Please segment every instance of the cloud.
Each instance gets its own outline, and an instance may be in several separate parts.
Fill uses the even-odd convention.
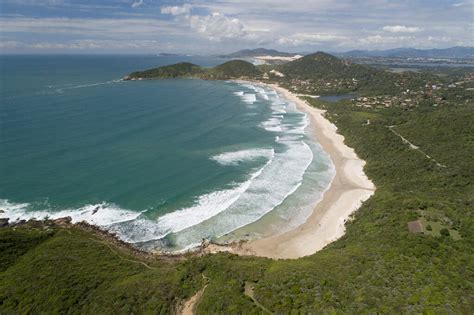
[[[175,16],[187,14],[191,14],[190,13],[192,9],[192,6],[188,4],[185,4],[181,6],[169,6],[161,7],[161,13],[163,14],[167,14]]]
[[[402,25],[395,25],[393,26],[384,26],[382,29],[387,32],[396,33],[414,33],[422,31],[422,29],[418,27],[409,27]]]
[[[111,47],[119,47],[119,42],[139,44],[134,41],[156,40],[173,44],[176,51],[190,53],[220,53],[261,46],[290,51],[313,51],[317,50],[334,51],[356,49],[380,49],[402,47],[444,47],[458,45],[468,46],[474,45],[473,38],[472,10],[466,10],[474,0],[433,1],[427,6],[427,1],[347,0],[189,0],[0,0],[0,47],[13,50],[17,47],[27,47],[29,43],[35,43],[36,47],[50,47],[59,51],[65,47],[93,47],[102,43],[109,43]],[[86,39],[90,42],[77,42]]]
[[[230,18],[222,14],[218,13],[213,13],[206,16],[199,16],[195,15],[190,17],[190,24],[191,28],[211,40],[216,40],[218,41],[224,39],[240,38],[245,37],[247,33],[244,28],[244,26],[239,19],[235,18]]]
[[[226,39],[230,39],[237,38],[242,39],[255,38],[255,34],[250,34],[246,31],[242,22],[237,17],[230,17],[218,12],[213,12],[209,14],[199,15],[191,15],[192,6],[186,4],[182,6],[169,6],[161,8],[161,13],[175,16],[180,19],[184,18],[188,22],[191,29],[208,39],[214,41],[220,41]]]
[[[136,8],[144,4],[144,1],[142,0],[137,1],[133,2],[131,6],[132,8]]]
[[[27,18],[23,17],[11,18],[0,18],[0,28],[3,33],[12,33],[49,34],[54,36],[62,34],[66,34],[70,37],[77,36],[85,36],[89,37],[93,36],[121,38],[127,40],[132,36],[136,39],[137,37],[145,35],[151,36],[164,31],[173,32],[179,36],[181,30],[175,25],[155,19],[150,19],[136,18],[132,19],[90,18]]]
[[[345,36],[329,34],[321,33],[312,33],[314,34],[306,33],[298,33],[290,36],[285,36],[278,39],[278,43],[282,45],[296,46],[305,45],[312,45],[320,43],[330,42],[334,42],[344,40],[347,38]]]
[[[54,51],[58,50],[69,51],[113,51],[117,50],[140,51],[144,49],[150,50],[167,49],[172,49],[176,48],[173,44],[161,42],[157,40],[132,40],[128,41],[114,40],[103,40],[86,39],[82,40],[74,40],[65,42],[45,41],[33,42],[11,41],[4,41],[0,42],[0,49],[13,49],[24,50],[47,51]]]

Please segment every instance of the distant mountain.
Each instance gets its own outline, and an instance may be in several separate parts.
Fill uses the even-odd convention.
[[[158,56],[167,57],[173,57],[180,56],[179,54],[173,53],[158,53]]]
[[[282,52],[272,49],[258,48],[256,49],[248,49],[242,50],[229,54],[224,55],[220,55],[219,57],[228,58],[250,58],[260,56],[282,56],[287,57],[294,56],[297,54],[291,53]]]
[[[474,47],[465,47],[458,46],[444,49],[424,49],[404,48],[400,48],[385,50],[354,50],[342,53],[336,53],[337,56],[346,58],[351,57],[390,57],[397,58],[395,57],[404,58],[438,58],[461,59],[474,59]]]

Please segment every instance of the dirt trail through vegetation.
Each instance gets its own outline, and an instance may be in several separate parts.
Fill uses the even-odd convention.
[[[254,293],[254,288],[252,283],[250,282],[246,282],[245,284],[245,288],[244,292],[246,296],[250,297],[255,304],[257,306],[265,312],[263,313],[270,314],[274,314],[264,306],[258,302],[255,298]]]
[[[434,162],[440,167],[446,167],[446,166],[440,163],[430,156],[420,149],[419,146],[417,146],[412,143],[401,135],[401,134],[394,130],[394,127],[397,127],[395,126],[388,126],[389,130],[402,139],[402,141],[410,146],[410,148],[418,151],[422,154],[428,159]]]
[[[196,313],[196,310],[200,300],[202,297],[206,289],[209,284],[209,278],[202,274],[202,277],[206,280],[206,284],[194,295],[180,306],[177,313],[180,315],[192,315]]]

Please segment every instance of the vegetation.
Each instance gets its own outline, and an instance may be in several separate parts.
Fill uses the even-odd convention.
[[[257,77],[261,74],[259,70],[252,64],[248,62],[240,60],[233,60],[217,66],[209,70],[204,76],[204,77],[212,79],[221,79],[244,78],[253,78]]]
[[[142,79],[163,78],[172,78],[194,76],[199,74],[205,71],[199,66],[191,63],[185,62],[175,64],[143,71],[139,71],[131,73],[128,77],[129,79],[144,78]]]
[[[290,78],[307,79],[315,79],[319,78],[332,79],[338,79],[345,78],[350,79],[354,78],[357,79],[363,76],[372,75],[378,72],[376,69],[351,63],[337,58],[329,54],[321,52],[317,52],[317,53],[309,55],[291,62],[281,65],[278,70],[280,71]]]
[[[20,227],[0,230],[0,240],[3,248],[8,247],[8,251],[2,250],[1,261],[9,267],[0,274],[0,314],[34,313],[75,313],[79,314],[132,313],[151,313],[170,314],[181,299],[189,297],[203,282],[200,274],[189,274],[188,262],[176,264],[160,260],[152,260],[134,257],[131,252],[108,243],[92,233],[75,228],[50,228],[46,231],[41,227],[28,225]]]
[[[197,306],[197,314],[258,314],[264,312],[262,307],[278,314],[319,313],[449,313],[472,314],[474,310],[474,159],[474,106],[468,90],[459,88],[453,92],[442,92],[447,102],[442,106],[434,106],[429,99],[412,108],[368,108],[355,106],[348,100],[331,103],[308,99],[315,106],[327,110],[326,117],[337,125],[346,142],[367,162],[365,170],[377,187],[375,195],[364,203],[347,225],[346,235],[314,255],[296,260],[275,261],[253,257],[240,257],[225,253],[173,260],[137,254],[127,248],[105,241],[94,233],[74,227],[65,228],[29,225],[0,229],[0,313],[160,313],[167,314],[175,311],[180,303],[192,296],[208,282],[207,287]],[[425,233],[410,233],[406,223],[419,219],[425,227]],[[245,285],[252,282],[255,303],[245,292]],[[409,146],[396,133],[416,144],[417,149]]]
[[[257,67],[250,63],[242,60],[233,60],[209,69],[205,69],[191,63],[180,63],[143,71],[134,72],[126,77],[127,80],[146,79],[172,78],[183,77],[191,77],[207,79],[225,80],[226,79],[251,78],[257,77],[261,74]]]

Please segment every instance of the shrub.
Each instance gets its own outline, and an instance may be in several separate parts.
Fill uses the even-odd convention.
[[[446,228],[444,228],[440,230],[440,234],[443,236],[449,236],[450,234],[449,230]]]

